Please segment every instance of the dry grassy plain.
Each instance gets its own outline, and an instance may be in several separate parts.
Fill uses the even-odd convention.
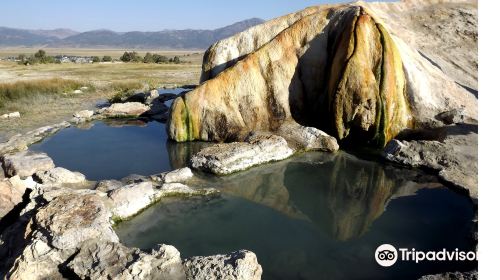
[[[72,63],[54,64],[40,64],[28,66],[20,65],[15,62],[0,61],[0,84],[13,83],[20,81],[35,81],[58,78],[78,81],[95,89],[79,94],[70,93],[63,95],[34,95],[5,104],[0,109],[0,115],[9,112],[18,111],[22,114],[20,119],[0,120],[0,141],[4,140],[14,134],[24,132],[31,129],[69,119],[75,111],[94,108],[96,104],[116,94],[120,84],[140,84],[146,87],[158,87],[162,86],[173,87],[188,84],[197,84],[200,76],[202,56],[202,51],[156,51],[152,50],[149,52],[172,56],[178,56],[187,63],[177,64],[160,64],[126,63],[117,62],[111,63],[79,64]],[[117,59],[125,50],[65,49],[45,49],[49,55],[61,54],[87,56],[97,55],[101,57],[107,54]],[[21,53],[30,54],[35,53],[36,49],[0,49],[0,57],[15,56]],[[146,51],[139,51],[139,55],[144,55]]]

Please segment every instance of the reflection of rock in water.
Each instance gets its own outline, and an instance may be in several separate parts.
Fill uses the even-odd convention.
[[[291,160],[287,160],[260,166],[246,171],[233,174],[228,176],[216,177],[214,186],[221,188],[223,192],[261,204],[274,209],[288,216],[295,218],[306,218],[299,210],[294,208],[290,203],[289,193],[284,183],[284,177],[287,166]]]
[[[123,118],[125,119],[109,119],[103,120],[103,124],[104,123],[108,126],[113,127],[117,127],[134,126],[143,127],[147,126],[147,121],[140,119],[129,119]]]
[[[187,166],[192,155],[193,155],[199,151],[203,148],[213,145],[213,143],[207,142],[191,142],[179,143],[172,141],[167,141],[166,146],[170,162],[170,166],[174,169],[182,168]]]
[[[310,221],[335,239],[344,240],[359,237],[365,233],[373,222],[384,212],[385,207],[394,194],[398,196],[410,195],[427,184],[412,182],[407,182],[420,175],[414,171],[398,169],[375,162],[365,161],[348,154],[340,152],[334,155],[323,153],[307,153],[282,162],[265,165],[243,172],[232,175],[217,178],[210,183],[227,193],[244,198],[277,210],[290,217],[306,219]],[[405,192],[398,192],[399,187],[405,185]]]

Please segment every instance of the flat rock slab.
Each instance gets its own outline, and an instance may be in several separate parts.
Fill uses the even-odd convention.
[[[116,103],[100,111],[101,114],[106,117],[136,117],[141,115],[146,112],[151,108],[141,103],[137,102],[128,102],[126,103]]]
[[[73,172],[61,167],[57,167],[46,171],[40,171],[36,172],[34,176],[35,176],[38,181],[43,184],[49,185],[70,184],[77,184],[85,182],[85,176],[78,172]]]
[[[384,155],[386,159],[398,163],[415,167],[420,167],[429,168],[437,171],[440,178],[468,192],[470,197],[474,199],[478,199],[478,142],[477,125],[467,124],[461,124],[442,128],[442,139],[434,140],[417,140],[405,141],[393,140],[386,146]]]
[[[25,134],[19,134],[12,137],[6,142],[0,144],[0,155],[14,152],[19,151],[26,150],[28,146],[41,140],[48,136],[53,134],[62,129],[70,126],[71,124],[68,122],[64,121],[54,125],[46,126],[30,131]]]
[[[287,142],[283,137],[275,135],[262,135],[253,137],[246,142],[238,142],[218,144],[205,148],[192,157],[190,163],[193,168],[209,172],[220,175],[225,175],[244,170],[254,166],[269,162],[283,160],[293,155],[294,150],[289,147]]]
[[[191,280],[214,279],[239,279],[254,280],[261,279],[262,272],[262,268],[258,263],[256,255],[249,251],[241,250],[225,255],[218,255],[207,257],[193,257],[185,260],[184,265],[186,272],[187,279]]]
[[[18,175],[21,177],[26,177],[30,176],[39,171],[46,171],[51,169],[55,167],[54,163],[50,157],[47,154],[29,151],[24,151],[15,154],[3,156],[2,160],[4,168],[6,175],[10,177],[13,176]]]

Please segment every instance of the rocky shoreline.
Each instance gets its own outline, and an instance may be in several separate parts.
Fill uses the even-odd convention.
[[[22,178],[16,175],[0,182],[2,191],[1,195],[2,199],[9,196],[4,190],[9,190],[11,203],[1,205],[11,209],[2,209],[2,225],[0,237],[0,257],[3,261],[0,270],[2,277],[17,279],[60,279],[75,276],[79,278],[93,278],[147,279],[152,278],[185,279],[205,279],[209,276],[220,278],[231,277],[235,279],[260,279],[262,270],[254,253],[244,250],[225,255],[191,258],[183,260],[175,247],[162,244],[148,252],[122,245],[112,227],[115,223],[132,217],[165,196],[216,196],[219,192],[212,188],[207,189],[191,188],[185,184],[193,175],[189,167],[171,172],[140,178],[126,178],[113,187],[104,188],[105,182],[95,184],[99,189],[78,189],[82,185],[87,185],[84,179],[78,182],[74,181],[72,176],[50,176],[50,180],[43,180],[35,175],[41,171],[36,171],[32,176]],[[58,167],[44,171],[53,174],[71,174],[81,178],[78,174]],[[19,212],[17,217],[5,213]],[[26,173],[27,169],[16,169]]]

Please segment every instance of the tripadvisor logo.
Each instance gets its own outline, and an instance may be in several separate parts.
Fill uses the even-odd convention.
[[[467,252],[456,249],[452,251],[449,251],[445,249],[438,251],[418,251],[414,249],[401,248],[397,249],[393,246],[389,244],[383,244],[378,247],[375,252],[375,259],[380,266],[389,267],[395,264],[399,259],[402,261],[408,261],[418,263],[422,261],[476,261],[477,257],[476,253],[472,251]]]

